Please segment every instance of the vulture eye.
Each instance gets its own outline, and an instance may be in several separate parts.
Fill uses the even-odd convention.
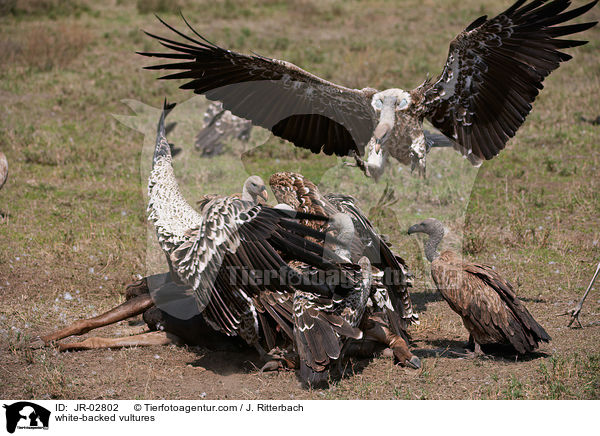
[[[380,98],[374,100],[373,105],[377,110],[381,110],[383,106],[383,102]]]
[[[401,109],[405,109],[408,105],[408,103],[407,99],[403,98],[398,104],[398,109],[403,110]]]

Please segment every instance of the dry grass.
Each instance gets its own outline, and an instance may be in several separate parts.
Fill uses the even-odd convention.
[[[42,71],[46,71],[56,68],[63,68],[67,66],[87,47],[91,40],[91,34],[80,25],[72,22],[66,22],[59,25],[50,23],[27,25],[25,30],[14,36],[6,36],[0,40],[0,51],[3,61],[3,68],[9,68],[13,65],[36,69]]]

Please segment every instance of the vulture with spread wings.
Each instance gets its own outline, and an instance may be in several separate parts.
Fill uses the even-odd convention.
[[[187,24],[196,36],[190,37],[162,21],[171,30],[184,39],[178,41],[151,34],[170,52],[144,52],[139,54],[170,60],[174,62],[145,67],[149,69],[177,71],[161,78],[188,80],[180,87],[224,103],[223,107],[299,147],[318,153],[354,156],[367,175],[379,177],[389,156],[424,173],[427,150],[442,138],[475,164],[491,159],[499,153],[525,120],[546,76],[572,57],[558,50],[582,45],[587,42],[558,38],[591,29],[597,22],[560,25],[590,10],[598,0],[568,11],[570,0],[520,0],[492,19],[483,16],[475,20],[451,42],[446,64],[436,80],[427,80],[411,91],[394,88],[381,91],[372,88],[350,89],[322,79],[290,63],[257,55],[245,55],[221,48],[207,40]],[[444,134],[433,135],[423,129],[424,118]]]
[[[165,104],[159,124],[155,151],[148,186],[148,219],[154,224],[160,245],[166,256],[172,281],[184,286],[193,298],[207,323],[216,330],[229,335],[237,335],[256,348],[263,358],[268,357],[259,342],[264,329],[264,318],[256,311],[256,302],[264,292],[289,292],[291,281],[294,288],[327,298],[339,298],[349,292],[356,281],[350,277],[346,282],[332,283],[317,282],[287,265],[291,261],[301,262],[315,270],[336,273],[338,277],[345,277],[354,267],[345,265],[343,271],[338,264],[336,256],[317,243],[325,240],[326,234],[298,223],[298,219],[326,221],[325,217],[282,210],[261,205],[248,192],[249,197],[214,196],[204,203],[200,211],[194,210],[181,194],[173,169],[170,148],[165,136],[164,119],[171,107]],[[253,191],[260,194],[264,191],[256,179],[250,178],[248,182],[257,184]],[[152,295],[166,301],[177,296],[169,294],[162,296]]]

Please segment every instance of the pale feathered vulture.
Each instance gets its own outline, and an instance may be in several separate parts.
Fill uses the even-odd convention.
[[[0,189],[3,187],[8,177],[8,162],[6,157],[4,153],[0,152]]]
[[[482,354],[481,346],[491,344],[509,345],[520,355],[537,349],[540,342],[548,342],[552,339],[537,322],[517,297],[511,284],[497,273],[492,267],[467,261],[453,251],[447,250],[440,254],[437,249],[445,233],[443,225],[436,219],[430,218],[408,229],[409,234],[420,232],[430,235],[425,245],[425,255],[431,263],[431,274],[437,289],[453,310],[460,315],[466,328],[470,334],[469,342],[473,344],[475,353]]]
[[[229,335],[238,335],[249,344],[254,346],[264,359],[266,353],[259,343],[262,319],[257,312],[254,302],[263,291],[278,292],[289,292],[289,282],[293,280],[294,288],[331,298],[348,293],[348,284],[313,283],[310,278],[288,266],[289,261],[300,261],[317,270],[321,268],[329,272],[336,272],[341,278],[346,275],[336,264],[325,259],[323,246],[309,240],[324,241],[325,234],[298,223],[298,219],[326,220],[325,218],[295,212],[290,218],[290,212],[272,208],[234,197],[218,196],[211,199],[198,212],[191,207],[181,194],[174,174],[169,146],[165,136],[164,119],[171,107],[166,104],[159,123],[156,145],[148,186],[149,200],[148,207],[149,219],[155,226],[159,243],[167,258],[173,280],[190,288],[204,318],[212,328]],[[254,273],[262,274],[260,278],[254,275],[247,276]]]
[[[200,151],[202,156],[210,157],[222,154],[225,143],[228,139],[233,138],[246,143],[249,140],[252,127],[252,123],[245,119],[235,116],[229,110],[224,109],[221,102],[211,102],[204,114],[204,124],[203,128],[196,137],[194,145]]]
[[[446,64],[436,80],[426,80],[411,91],[394,88],[381,91],[372,88],[350,89],[322,79],[290,63],[257,55],[245,55],[221,48],[207,40],[186,23],[195,36],[190,37],[162,21],[171,30],[182,38],[178,41],[151,34],[170,52],[144,52],[140,54],[174,61],[145,68],[178,71],[161,78],[188,80],[180,87],[205,95],[208,99],[222,101],[224,108],[256,125],[270,129],[274,134],[316,153],[354,155],[367,174],[380,174],[389,155],[424,172],[428,140],[421,124],[427,119],[447,137],[454,141],[454,147],[475,164],[496,156],[525,120],[545,78],[563,62],[572,57],[560,50],[585,44],[587,42],[559,38],[592,28],[596,22],[566,25],[562,24],[585,13],[596,4],[597,0],[568,11],[570,1],[519,0],[494,18],[479,17],[451,42]],[[361,157],[367,155],[365,163]]]

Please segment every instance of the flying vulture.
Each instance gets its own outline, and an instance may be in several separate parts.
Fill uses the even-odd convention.
[[[346,273],[335,264],[334,254],[330,253],[331,261],[324,259],[325,250],[323,246],[307,239],[308,235],[316,242],[324,242],[325,234],[298,223],[298,219],[326,220],[326,218],[308,214],[294,213],[268,207],[235,197],[217,196],[208,201],[198,212],[189,205],[180,192],[173,170],[170,148],[165,136],[164,121],[166,115],[172,107],[165,104],[159,124],[155,151],[148,185],[149,199],[148,208],[149,220],[154,223],[160,245],[166,255],[172,280],[179,284],[189,287],[206,322],[217,331],[230,335],[237,335],[256,348],[263,358],[269,358],[259,342],[263,320],[257,312],[254,302],[263,291],[278,292],[289,292],[289,282],[294,282],[294,288],[331,298],[346,294],[353,283],[318,283],[287,265],[292,261],[302,262],[314,269],[337,273],[339,277],[346,277]],[[248,277],[249,273],[262,273],[262,278]]]
[[[598,0],[568,11],[570,0],[519,0],[491,20],[484,16],[477,18],[451,42],[446,63],[436,80],[427,80],[409,92],[395,87],[381,91],[372,88],[352,89],[324,80],[288,62],[257,55],[245,55],[221,48],[204,38],[184,20],[195,36],[190,37],[161,20],[163,24],[180,37],[178,41],[147,33],[171,51],[165,52],[140,52],[146,56],[167,59],[172,62],[145,67],[149,69],[176,71],[160,78],[187,80],[181,87],[223,103],[223,107],[237,116],[245,118],[300,147],[319,153],[354,156],[367,175],[379,176],[389,155],[424,174],[427,147],[438,140],[423,130],[423,120],[427,120],[453,143],[454,148],[475,164],[491,159],[499,153],[525,120],[545,78],[571,56],[558,50],[582,45],[588,42],[559,38],[592,28],[596,22],[559,26],[589,11]]]
[[[438,290],[454,311],[460,315],[466,328],[470,334],[469,343],[473,345],[475,354],[482,354],[481,346],[492,344],[508,345],[521,355],[537,349],[540,342],[548,342],[552,339],[536,321],[517,297],[511,284],[503,278],[490,266],[465,261],[457,254],[450,250],[438,253],[437,248],[444,235],[444,227],[438,220],[430,218],[407,229],[409,234],[420,232],[429,235],[425,248],[425,255],[431,263],[431,274]]]

